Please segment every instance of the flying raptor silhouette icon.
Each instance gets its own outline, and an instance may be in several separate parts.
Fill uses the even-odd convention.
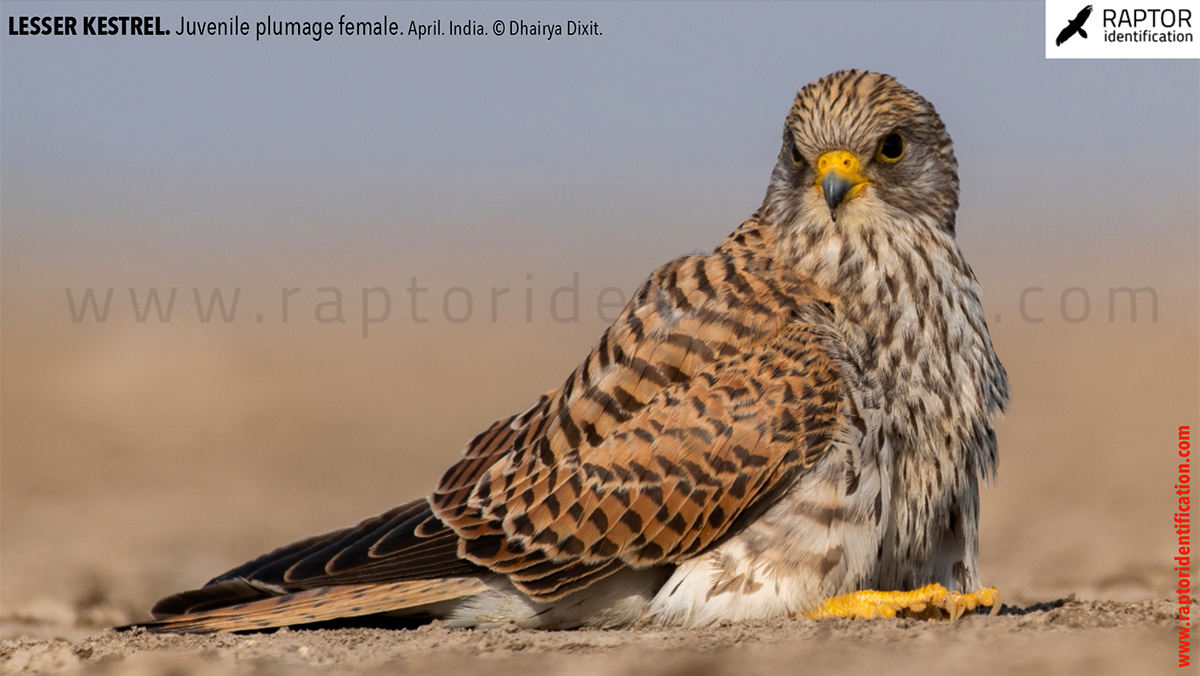
[[[1056,39],[1056,46],[1060,46],[1076,33],[1087,39],[1087,32],[1082,29],[1093,9],[1093,5],[1086,5],[1077,15],[1058,35]]]

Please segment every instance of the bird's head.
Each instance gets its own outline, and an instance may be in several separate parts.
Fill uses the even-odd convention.
[[[887,75],[854,70],[836,72],[804,87],[797,95],[785,125],[781,152],[764,205],[780,223],[806,222],[845,227],[872,223],[883,225],[901,220],[929,222],[952,234],[958,201],[957,165],[949,135],[931,103]]]

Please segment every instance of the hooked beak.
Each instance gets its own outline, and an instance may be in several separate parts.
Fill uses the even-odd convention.
[[[836,221],[837,207],[844,202],[859,195],[870,181],[862,174],[859,160],[851,153],[844,150],[836,150],[825,153],[818,158],[816,166],[818,176],[815,184],[820,188],[831,215],[831,219]]]

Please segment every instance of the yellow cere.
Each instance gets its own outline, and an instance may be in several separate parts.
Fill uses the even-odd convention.
[[[851,181],[854,185],[843,201],[857,197],[865,188],[870,183],[866,176],[861,173],[861,165],[857,157],[851,152],[844,150],[833,150],[822,154],[816,162],[817,178],[814,183],[820,189],[822,181],[827,173],[834,172]]]

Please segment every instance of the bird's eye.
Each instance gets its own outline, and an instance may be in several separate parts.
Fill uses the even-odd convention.
[[[898,161],[904,155],[905,145],[903,137],[898,132],[893,132],[887,136],[881,141],[876,154],[876,158],[889,163]]]
[[[793,143],[791,147],[791,157],[793,165],[799,165],[803,163],[803,158],[797,146]]]

